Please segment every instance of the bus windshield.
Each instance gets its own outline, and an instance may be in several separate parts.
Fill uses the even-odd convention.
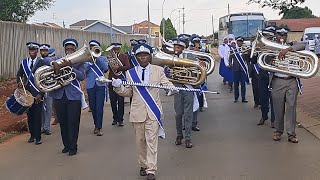
[[[258,29],[263,29],[264,27],[264,21],[262,20],[238,20],[234,21],[231,21],[229,24],[229,33],[235,35],[235,37],[241,36],[245,38],[246,39],[250,37],[255,36]]]

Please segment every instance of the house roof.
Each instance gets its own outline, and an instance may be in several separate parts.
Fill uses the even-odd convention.
[[[320,27],[320,18],[304,18],[302,19],[287,19],[273,20],[269,20],[268,23],[270,25],[277,25],[275,26],[287,25],[290,30],[290,31],[297,32],[303,32],[306,28],[313,27]]]
[[[148,26],[148,21],[146,20],[144,21],[143,21],[139,23],[138,23],[134,25],[143,26]],[[154,23],[150,22],[150,26],[153,27],[160,27],[160,26]]]
[[[80,26],[84,27],[89,25],[99,20],[82,20],[80,21],[79,21],[75,23],[70,25],[71,26]]]
[[[127,33],[127,34],[131,34],[133,30],[133,27],[131,26],[115,26],[115,28],[119,29]]]
[[[43,23],[34,23],[34,25],[43,26],[57,28],[62,28],[62,27],[54,23],[49,22],[45,22]]]
[[[88,28],[93,26],[94,25],[98,23],[104,24],[106,26],[110,27],[110,23],[108,23],[104,21],[103,21],[98,20],[90,24],[89,25],[82,28],[84,30],[88,29]],[[113,25],[112,29],[124,34],[128,34],[127,33],[115,27],[117,26]]]

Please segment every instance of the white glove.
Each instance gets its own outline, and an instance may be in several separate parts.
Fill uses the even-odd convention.
[[[122,80],[120,79],[116,79],[112,78],[112,86],[118,88],[121,86],[122,82]]]

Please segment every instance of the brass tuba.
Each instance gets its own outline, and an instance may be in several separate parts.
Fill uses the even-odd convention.
[[[60,88],[69,85],[72,81],[76,79],[76,74],[72,71],[72,67],[68,66],[64,67],[61,68],[59,73],[57,76],[54,72],[54,70],[52,66],[43,66],[39,68],[36,71],[34,76],[36,85],[39,89],[40,91],[44,92],[48,92],[59,89]],[[56,61],[59,65],[60,64],[65,60],[70,61],[71,65],[75,64],[87,62],[92,62],[97,58],[101,56],[101,49],[99,46],[95,46],[90,50],[88,46],[84,45],[82,48],[71,54],[61,58],[60,59]]]
[[[177,57],[163,52],[157,48],[154,49],[153,57],[151,61],[151,64],[158,65],[164,67],[165,73],[168,78],[171,82],[176,83],[194,85],[199,85],[203,84],[207,76],[206,70],[196,61],[181,58],[177,58]]]
[[[199,52],[201,51],[195,51],[186,49],[182,52],[186,53],[190,53],[193,54],[196,58],[200,60],[200,62],[203,62],[204,65],[202,65],[202,63],[200,63],[202,67],[203,66],[205,68],[207,75],[209,75],[214,71],[215,67],[215,60],[213,56],[209,53]],[[171,43],[163,41],[162,48],[163,51],[168,54],[174,54],[173,46]]]
[[[280,73],[295,77],[302,78],[310,78],[316,75],[319,69],[318,64],[318,58],[316,54],[310,51],[305,50],[294,52],[288,52],[286,55],[284,60],[278,60],[278,56],[281,50],[291,47],[286,45],[281,44],[271,41],[267,38],[262,35],[261,31],[258,31],[256,38],[252,45],[251,58],[255,51],[261,52],[258,59],[258,63],[261,68],[268,71],[273,72]]]
[[[108,52],[110,52],[111,58],[108,58],[108,62],[109,66],[114,74],[117,76],[121,76],[122,74],[122,72],[115,69],[114,68],[115,65],[122,66],[123,66],[122,62],[120,61],[114,51],[112,50],[113,46],[108,47],[105,51]]]

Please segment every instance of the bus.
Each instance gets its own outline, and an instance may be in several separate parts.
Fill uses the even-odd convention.
[[[241,36],[246,40],[244,41],[249,41],[251,37],[255,36],[258,29],[262,29],[265,28],[266,24],[266,20],[263,14],[264,13],[247,12],[245,13],[235,13],[221,17],[219,20],[219,28],[218,37],[220,45],[223,41],[223,38],[228,34],[234,34],[235,36],[236,37]]]

